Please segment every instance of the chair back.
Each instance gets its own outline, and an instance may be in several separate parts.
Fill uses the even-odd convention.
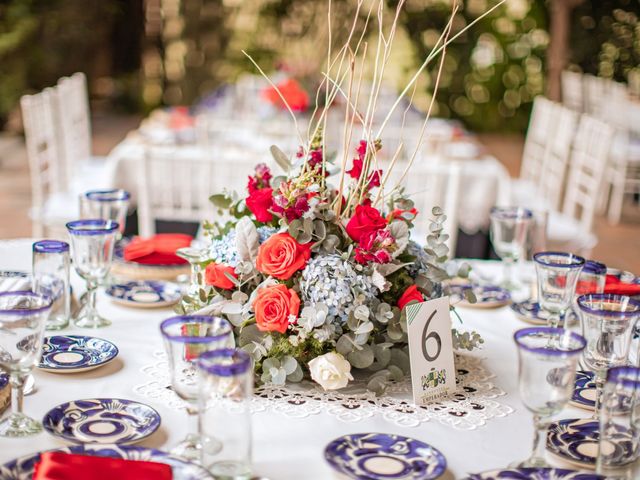
[[[554,102],[542,96],[537,96],[534,100],[530,121],[526,136],[520,174],[520,178],[531,183],[532,185],[537,186],[541,178],[550,136],[554,134],[558,120],[555,115],[556,109]]]
[[[582,231],[591,232],[599,195],[614,133],[613,129],[602,121],[585,114],[580,119],[571,154],[569,173],[563,209],[563,213],[579,221]]]
[[[562,103],[569,108],[578,112],[582,112],[585,110],[583,90],[583,83],[582,79],[583,75],[581,73],[566,70],[561,73],[561,81]]]
[[[59,80],[57,86],[57,106],[56,113],[63,158],[63,178],[71,187],[71,180],[80,163],[88,161],[91,156],[91,127],[86,76],[80,71],[68,77],[64,77]]]
[[[21,107],[30,172],[32,195],[32,206],[36,213],[42,211],[46,201],[51,195],[65,191],[65,186],[62,178],[61,157],[60,152],[61,148],[56,129],[55,111],[56,93],[54,89],[48,88],[34,95],[26,95],[21,98]]]
[[[447,217],[443,233],[450,236],[446,242],[452,258],[455,254],[458,228],[458,212],[460,203],[461,167],[458,162],[437,162],[431,161],[426,157],[418,157],[402,181],[404,192],[413,202],[419,213],[412,234],[413,239],[422,245],[426,244],[426,238],[429,233],[429,224],[432,217],[432,209],[437,206],[443,209]],[[401,178],[407,163],[396,165],[390,174],[387,184],[389,190],[394,187]],[[386,164],[382,168],[386,169]]]
[[[560,209],[564,186],[567,175],[567,169],[579,114],[574,111],[560,104],[553,104],[554,128],[547,140],[547,147],[537,187],[538,191],[547,204],[548,208],[555,210]]]
[[[216,209],[209,200],[210,195],[231,191],[236,191],[242,195],[246,186],[248,176],[254,171],[255,160],[240,151],[232,155],[219,156],[197,147],[181,148],[167,147],[151,147],[147,149],[138,179],[138,212],[139,234],[146,237],[155,234],[155,220],[167,220],[191,222],[200,222],[206,219],[215,221]]]
[[[584,112],[596,117],[599,116],[603,107],[603,98],[605,95],[607,88],[607,80],[593,75],[584,75],[583,78],[584,106]]]

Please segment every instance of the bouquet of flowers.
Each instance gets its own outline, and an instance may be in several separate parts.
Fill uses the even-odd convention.
[[[344,45],[335,55],[329,47],[325,77],[316,96],[316,107],[311,114],[308,139],[291,158],[274,145],[270,153],[284,174],[276,175],[265,163],[258,164],[248,179],[246,195],[228,191],[211,197],[225,221],[203,224],[211,243],[200,260],[201,278],[192,294],[184,297],[178,308],[185,313],[208,313],[225,316],[234,327],[237,345],[253,357],[257,374],[264,383],[300,382],[307,376],[327,390],[343,388],[353,380],[356,371],[366,375],[367,388],[381,394],[391,381],[402,379],[410,371],[404,306],[447,295],[447,281],[454,277],[468,277],[469,265],[446,261],[449,253],[443,228],[447,216],[437,206],[430,212],[418,212],[400,184],[384,191],[388,175],[378,166],[377,153],[383,147],[379,135],[372,132],[376,100],[402,2],[398,5],[391,29],[384,33],[381,20],[384,2],[378,2],[379,35],[384,40],[376,57],[378,74],[374,80],[364,114],[356,107],[361,79],[355,68],[357,56],[366,57],[366,48],[362,52],[362,37],[353,41],[355,26]],[[344,150],[334,157],[327,153],[326,140],[327,112],[339,96],[345,101]],[[400,95],[380,127],[380,131],[420,73],[438,52],[442,54],[435,84],[436,91],[456,7],[454,3],[451,19],[432,53]],[[478,333],[453,330],[454,348],[471,350],[483,343]],[[419,245],[410,235],[416,221],[430,222],[429,235]],[[351,147],[354,129],[362,129],[362,140]],[[395,166],[402,144],[394,154],[389,168]],[[270,83],[286,106],[287,102],[275,84]],[[434,94],[422,128],[422,134],[430,115]],[[323,109],[317,108],[319,95],[325,96]],[[288,107],[297,130],[298,125],[292,109]]]

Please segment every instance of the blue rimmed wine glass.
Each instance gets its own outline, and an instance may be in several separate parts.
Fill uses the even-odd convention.
[[[124,233],[126,223],[126,219],[130,198],[130,193],[121,189],[109,189],[105,190],[94,190],[85,192],[81,197],[80,206],[81,218],[111,220],[118,223],[118,239],[120,239]]]
[[[640,303],[627,296],[611,294],[587,294],[579,297],[577,301],[584,335],[587,341],[587,345],[583,357],[584,363],[595,373],[596,395],[595,418],[600,418],[601,408],[601,398],[608,369],[626,365],[633,332],[640,315]]]
[[[586,340],[576,333],[561,328],[536,327],[522,329],[515,332],[514,337],[518,352],[519,364],[518,374],[519,378],[519,390],[522,401],[527,409],[533,413],[535,434],[533,452],[529,459],[517,465],[517,467],[543,467],[548,466],[544,458],[547,425],[550,418],[562,410],[569,400],[573,392],[576,369],[579,357],[586,345]]]
[[[205,352],[225,348],[231,348],[235,346],[232,325],[224,318],[201,315],[171,317],[163,321],[160,326],[168,359],[172,387],[178,396],[185,401],[187,412],[193,423],[197,422],[199,385],[197,373],[197,361],[200,355]],[[190,432],[186,438],[170,451],[175,454],[193,460],[199,460],[201,450],[200,431],[199,426]]]
[[[559,327],[567,310],[571,306],[577,280],[585,263],[585,259],[574,254],[562,252],[539,252],[534,255],[537,279],[538,302],[541,308],[548,312],[548,323],[550,327]]]
[[[518,287],[513,278],[513,265],[520,259],[525,257],[529,230],[533,220],[533,215],[531,211],[527,209],[519,207],[493,207],[490,213],[490,236],[493,247],[496,253],[501,259],[504,266],[504,276],[501,286],[509,290],[516,290]]]
[[[624,366],[608,369],[606,383],[603,392],[599,425],[599,445],[596,469],[599,474],[604,475],[609,479],[617,479],[638,478],[638,476],[629,476],[633,468],[631,464],[637,460],[640,454],[640,368]]]
[[[115,239],[119,224],[111,220],[95,219],[70,221],[66,225],[71,241],[73,262],[75,270],[87,283],[88,301],[74,320],[76,326],[86,328],[96,328],[111,325],[110,321],[99,316],[95,306],[96,300],[96,291],[100,281],[108,274],[112,262]]]
[[[23,395],[25,379],[39,360],[46,321],[51,308],[51,298],[31,291],[0,292],[0,367],[8,372],[10,377],[11,393],[11,414],[0,423],[0,436],[17,437],[35,434],[42,430],[42,425],[37,421],[23,414]]]

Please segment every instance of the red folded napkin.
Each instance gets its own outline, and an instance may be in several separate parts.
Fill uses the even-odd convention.
[[[618,278],[612,275],[607,275],[606,280],[605,289],[605,293],[609,293],[614,294],[631,296],[640,295],[640,284],[630,283],[621,282]]]
[[[111,480],[115,479],[122,480],[172,480],[172,470],[169,465],[155,462],[127,460],[104,457],[63,453],[59,452],[46,452],[41,455],[39,462],[34,466],[33,480]]]
[[[293,111],[305,111],[309,105],[309,97],[307,93],[295,79],[288,79],[277,84],[277,88],[280,92],[286,101],[286,102]],[[274,87],[268,87],[262,91],[262,97],[264,98],[274,105],[284,109],[285,107],[280,96]]]
[[[184,234],[157,234],[152,237],[147,239],[143,239],[139,237],[134,238],[124,249],[124,260],[142,264],[153,265],[175,265],[189,263],[185,260],[175,254],[177,249],[190,246],[192,241],[192,236]]]

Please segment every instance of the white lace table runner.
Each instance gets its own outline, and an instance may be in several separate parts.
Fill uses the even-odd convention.
[[[380,417],[399,426],[415,427],[432,419],[460,430],[471,430],[485,425],[488,420],[506,416],[514,411],[510,406],[499,403],[496,399],[506,393],[490,381],[495,377],[483,365],[481,360],[473,357],[458,356],[456,360],[458,392],[444,400],[422,407],[417,407],[412,403],[410,379],[392,384],[384,395],[378,397],[357,384],[339,392],[326,392],[312,382],[279,386],[267,385],[258,387],[252,400],[252,412],[273,411],[294,418],[303,418],[324,412],[346,422],[357,422],[374,416]],[[142,368],[142,372],[149,377],[149,381],[133,388],[141,396],[161,402],[173,409],[185,409],[185,404],[171,389],[165,352],[155,352],[155,362]]]

